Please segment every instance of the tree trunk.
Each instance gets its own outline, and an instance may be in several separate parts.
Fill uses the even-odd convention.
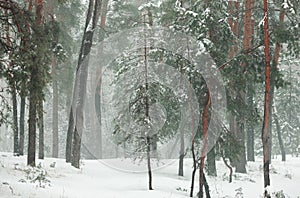
[[[194,143],[194,133],[193,136],[191,148],[193,163],[193,168],[192,173],[191,184],[190,197],[193,197],[194,185],[194,180],[197,168],[197,162],[195,154]]]
[[[286,161],[286,154],[284,144],[282,139],[282,135],[279,122],[278,119],[278,117],[274,109],[273,111],[274,119],[276,126],[277,134],[280,147],[282,157],[282,161]]]
[[[36,117],[37,111],[37,104],[40,99],[41,94],[39,89],[36,87],[39,87],[39,68],[38,63],[33,62],[30,69],[30,80],[29,84],[30,88],[29,95],[29,126],[28,145],[28,149],[27,164],[33,166],[35,166],[36,140],[36,127],[37,115]],[[38,26],[42,25],[42,20],[43,0],[36,0],[35,4],[36,6],[36,21]]]
[[[280,53],[281,48],[281,44],[277,42],[275,46],[274,55],[273,62],[272,60],[272,65],[270,65],[271,69],[270,86],[270,98],[269,117],[269,138],[268,145],[269,153],[268,159],[269,157],[269,163],[271,164],[272,145],[272,131],[273,109],[274,97],[275,87],[275,83],[276,77],[278,70],[278,64]],[[279,16],[279,28],[281,28],[283,24],[284,20],[285,13],[283,8],[281,8]]]
[[[77,127],[75,126],[73,137],[72,154],[71,162],[72,166],[74,166],[76,168],[80,168],[80,158],[81,152],[80,154],[81,148],[80,150],[81,144],[81,138],[79,132],[77,131]]]
[[[182,130],[181,129],[180,136],[180,147],[179,164],[178,175],[180,176],[184,176],[183,165],[184,158],[185,154],[184,147],[184,134]]]
[[[235,125],[236,123],[236,134],[237,140],[241,146],[237,160],[235,164],[235,168],[236,166],[235,172],[240,173],[246,173],[246,162],[245,143],[245,135],[244,124],[245,122],[244,115],[239,115],[239,116],[236,120]],[[238,97],[239,97],[241,101],[245,101],[245,97],[243,92],[239,91],[238,93]],[[245,112],[240,112],[240,114],[244,113]]]
[[[56,73],[56,62],[53,54],[52,56],[52,78],[53,98],[52,117],[52,157],[57,158],[58,158],[59,146],[58,127],[58,89]]]
[[[199,187],[198,198],[203,198],[204,193],[203,195],[204,190],[203,192],[204,178],[204,167],[205,157],[202,156],[200,160],[199,175]]]
[[[102,145],[102,131],[101,110],[101,86],[102,80],[100,76],[99,82],[97,84],[95,96],[95,103],[96,113],[100,128],[97,130],[96,131],[96,153],[98,153],[99,160],[103,158]],[[102,75],[102,71],[100,71],[100,75]],[[117,145],[116,150],[118,147]]]
[[[245,115],[244,117],[245,112],[241,109],[239,113],[238,124],[237,137],[241,145],[241,149],[240,153],[238,157],[238,161],[236,165],[236,172],[241,173],[246,173],[246,163],[245,142]],[[255,0],[246,0],[245,4],[244,25],[243,48],[244,52],[250,49],[251,47],[251,43],[253,35],[253,27],[252,20],[251,18],[253,13],[254,5]],[[246,101],[245,92],[245,90],[244,90],[247,84],[244,74],[246,65],[248,63],[244,62],[243,62],[241,66],[243,67],[242,80],[242,84],[244,84],[245,86],[242,85],[242,89],[238,91],[238,97],[243,105]]]
[[[34,166],[35,166],[35,162],[36,142],[36,98],[36,90],[33,88],[31,88],[29,98],[29,125],[28,129],[29,133],[28,138],[27,165]],[[33,85],[37,75],[37,71],[34,69],[32,69],[31,74],[30,84]]]
[[[43,112],[43,102],[42,98],[39,98],[38,105],[38,110],[37,108],[38,114],[38,120],[39,136],[39,149],[38,158],[40,159],[44,159],[44,125],[43,121],[44,123]]]
[[[102,77],[101,79],[102,71],[100,66],[99,70],[100,69],[99,73],[100,77],[99,82],[97,83],[95,99],[96,104],[95,108],[96,108],[97,117],[99,124],[100,128],[97,130],[96,131],[96,152],[99,159],[102,159],[103,157],[103,153],[102,149],[103,149],[101,125],[101,89]],[[104,40],[105,36],[105,30],[107,15],[108,4],[109,0],[104,0],[103,3],[103,5],[101,11],[100,27],[101,29],[101,37],[100,41]],[[104,49],[100,49],[101,51]]]
[[[254,88],[253,83],[255,83],[251,80],[247,85],[248,86],[247,97],[247,101],[250,111],[251,111],[247,121],[247,160],[250,161],[255,161],[254,146],[254,129],[253,111],[254,107],[253,102],[253,96]]]
[[[242,117],[244,116],[241,116],[238,120],[236,124],[237,124],[237,138],[241,146],[240,150],[240,154],[238,155],[238,159],[237,159],[235,172],[240,173],[247,173],[246,168],[246,161],[245,144],[245,140],[244,123],[244,119]]]
[[[95,0],[97,1],[90,0],[89,5],[83,38],[78,61],[78,65],[76,73],[76,81],[74,87],[74,93],[76,97],[76,90],[78,94],[77,97],[73,98],[73,103],[72,108],[76,116],[75,119],[75,126],[73,136],[73,142],[72,155],[71,162],[74,167],[79,168],[80,155],[81,149],[81,138],[82,138],[84,119],[83,121],[84,111],[84,106],[86,94],[86,90],[88,71],[88,65],[89,61],[88,56],[91,50],[92,45],[93,41],[94,31],[98,22],[99,17],[101,8],[102,0]],[[91,29],[88,29],[88,26],[91,26]],[[75,103],[76,101],[76,106],[73,106]]]
[[[205,190],[206,198],[211,198],[210,193],[208,182],[207,182],[205,174],[203,172],[203,176],[204,186]]]
[[[262,131],[263,156],[263,160],[264,180],[264,187],[270,186],[269,167],[269,149],[268,145],[269,139],[269,133],[268,135],[269,129],[269,122],[270,94],[271,73],[270,58],[270,53],[269,38],[269,34],[268,13],[268,0],[264,0],[264,31],[264,41],[265,49],[264,47],[265,59],[265,91],[264,112],[264,117]],[[266,189],[264,195],[264,196],[269,198],[269,191],[268,193]]]
[[[12,100],[13,106],[13,123],[14,143],[14,155],[19,155],[19,141],[18,124],[18,120],[17,105],[18,107],[17,100],[17,96],[16,92],[15,83],[13,83],[13,85],[11,87]]]
[[[25,90],[24,86],[22,86],[20,95],[21,99],[20,114],[20,118],[19,122],[20,126],[19,149],[19,154],[22,155],[24,154],[24,136],[25,120],[25,108],[26,100],[25,93],[24,88]]]
[[[216,154],[215,147],[214,147],[208,152],[207,157],[207,175],[212,176],[217,176],[216,163]]]
[[[74,122],[73,108],[71,106],[69,117],[68,128],[67,132],[66,147],[66,162],[71,162],[72,160],[72,150],[73,138]]]
[[[223,155],[221,156],[222,158],[224,163],[229,170],[230,170],[229,175],[229,183],[233,182],[232,181],[232,175],[233,171],[232,168],[227,161]]]
[[[51,62],[52,70],[52,86],[53,92],[52,105],[52,157],[54,158],[58,158],[59,148],[58,126],[58,89],[56,73],[56,60],[53,52],[51,56],[52,60]],[[49,0],[49,5],[50,19],[52,24],[54,24],[54,0]]]
[[[239,9],[240,5],[239,1],[233,0],[229,0],[228,3],[228,12],[229,16],[228,19],[228,23],[231,29],[231,30],[236,38],[236,39],[233,40],[234,45],[233,46],[229,51],[229,58],[233,58],[238,50],[238,46],[237,39],[239,36]]]
[[[151,158],[150,154],[151,150],[151,143],[150,138],[151,137],[147,136],[147,142],[146,140],[147,148],[147,160],[148,176],[148,188],[149,190],[153,190],[152,183],[152,175],[151,164],[151,160],[150,162]]]
[[[229,129],[231,134],[232,132],[233,137],[236,137],[236,133],[237,135],[236,130],[237,130],[236,128],[237,124],[236,126],[236,120],[234,116],[230,111],[229,113]],[[235,166],[236,168],[236,161],[238,161],[234,158],[229,158],[230,162],[234,168]],[[237,151],[233,151],[231,152],[235,152]]]
[[[210,91],[208,90],[206,97],[206,103],[203,109],[202,118],[203,140],[203,147],[201,153],[200,161],[199,174],[199,191],[198,196],[199,198],[203,198],[203,186],[205,182],[204,179],[204,167],[205,159],[207,151],[207,132],[209,124],[209,116],[210,98]]]

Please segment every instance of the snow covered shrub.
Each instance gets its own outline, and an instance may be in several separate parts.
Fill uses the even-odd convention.
[[[241,186],[240,188],[239,188],[235,190],[236,192],[235,197],[233,198],[244,198],[244,196],[242,190],[243,190]]]
[[[38,166],[34,167],[29,167],[26,169],[25,170],[26,176],[26,180],[32,182],[30,183],[35,183],[37,182],[39,187],[45,188],[46,186],[50,186],[50,180],[46,178],[47,174],[46,170],[43,169],[40,163]]]

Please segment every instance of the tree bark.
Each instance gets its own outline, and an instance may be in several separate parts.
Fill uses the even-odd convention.
[[[19,141],[18,124],[18,120],[17,105],[18,107],[17,100],[17,96],[16,91],[15,82],[13,82],[11,88],[12,99],[13,107],[13,123],[14,143],[14,155],[19,155]]]
[[[264,0],[263,2],[264,20],[264,43],[265,49],[264,47],[265,59],[265,90],[264,111],[264,115],[262,131],[263,156],[263,161],[264,183],[264,187],[270,186],[269,167],[269,149],[268,145],[269,139],[269,133],[268,135],[269,129],[269,122],[270,94],[270,85],[271,81],[270,79],[271,75],[270,56],[269,35],[268,13],[268,0]],[[270,196],[268,193],[266,189],[265,191],[264,196],[268,197]]]
[[[237,136],[242,148],[241,149],[236,166],[236,172],[241,173],[246,173],[246,163],[245,142],[245,118],[243,110],[240,110],[239,115],[240,113],[238,120],[238,125]],[[252,26],[253,26],[251,17],[253,13],[254,5],[255,0],[246,0],[245,4],[244,25],[243,48],[244,52],[251,48],[251,43],[253,35]],[[238,92],[238,97],[243,105],[246,101],[245,94],[245,88],[247,83],[244,74],[247,63],[243,62],[241,66],[243,67],[242,80],[242,87]]]
[[[207,157],[207,175],[212,176],[217,176],[216,163],[216,154],[215,147],[214,147],[208,152]]]
[[[53,107],[52,105],[52,157],[54,158],[58,158],[59,148],[58,126],[58,89],[56,73],[56,61],[53,51],[52,54],[51,60],[52,74],[52,88],[53,92],[52,103]],[[52,25],[54,22],[54,0],[49,0],[49,8],[50,18]]]
[[[205,160],[207,149],[207,136],[208,136],[207,132],[209,124],[209,115],[210,99],[210,91],[208,90],[206,97],[206,103],[203,109],[202,117],[202,121],[203,139],[204,144],[203,146],[200,159],[199,176],[199,191],[198,196],[199,198],[203,198],[203,186],[205,182],[204,167]]]
[[[273,113],[274,119],[276,126],[277,133],[280,149],[281,151],[282,161],[286,161],[286,154],[284,144],[283,142],[281,130],[279,122],[278,117],[275,110],[273,108]]]
[[[73,108],[71,106],[70,110],[68,126],[67,134],[66,145],[66,162],[68,163],[72,161],[72,150],[73,138],[74,122]]]
[[[33,88],[30,89],[29,102],[29,125],[28,129],[29,133],[28,138],[28,142],[27,161],[27,165],[34,166],[35,166],[35,162],[36,146],[36,101],[37,103],[36,96],[37,94],[35,88],[34,90],[35,80],[37,77],[37,69],[32,68],[30,73],[31,75],[29,84],[30,83],[31,84]]]
[[[74,87],[74,92],[76,96],[75,90],[77,90],[79,94],[78,93],[78,98],[73,98],[73,102],[72,108],[76,116],[74,122],[75,120],[75,125],[73,135],[73,142],[72,155],[71,162],[73,167],[79,168],[80,163],[81,141],[83,130],[83,126],[84,122],[83,118],[84,114],[84,109],[83,109],[85,101],[87,80],[88,73],[88,63],[89,61],[88,56],[91,50],[92,45],[93,41],[94,31],[98,22],[99,17],[101,8],[102,0],[95,0],[97,1],[90,0],[89,5],[86,21],[84,33],[82,43],[78,60],[78,64],[76,74],[76,81]],[[89,25],[91,25],[91,29],[87,29]],[[76,106],[77,107],[73,106],[75,102],[76,99]],[[70,124],[69,122],[69,127],[71,127]],[[71,116],[70,119],[71,121]]]
[[[146,24],[146,15],[143,15],[144,27],[144,59],[145,79],[145,93],[146,91],[145,98],[145,118],[147,121],[147,125],[149,124],[151,117],[150,119],[150,114],[149,110],[150,110],[149,98],[148,91],[149,93],[148,74],[148,64],[147,45]],[[147,131],[146,138],[147,154],[147,158],[148,176],[148,188],[149,190],[153,190],[152,183],[152,179],[151,160],[150,162],[151,158],[150,151],[151,153],[152,138],[154,138],[150,136],[151,131]]]
[[[24,154],[24,136],[25,120],[25,109],[26,99],[24,91],[25,87],[23,85],[21,88],[20,99],[21,97],[20,112],[20,118],[19,122],[20,126],[19,149],[19,154],[22,155]]]
[[[273,113],[273,108],[275,87],[275,80],[278,70],[278,63],[280,55],[281,45],[279,42],[276,42],[274,53],[274,57],[270,66],[271,68],[270,87],[270,98],[269,117],[269,139],[268,143],[269,155],[269,162],[271,165],[272,143],[272,131]],[[283,8],[281,8],[279,16],[279,28],[283,28],[282,27],[284,21],[285,13]]]
[[[44,125],[43,121],[44,123],[43,108],[43,100],[39,98],[38,105],[38,110],[37,108],[38,114],[38,120],[39,136],[39,149],[38,158],[40,159],[44,159]]]
[[[40,99],[41,94],[39,89],[38,91],[37,87],[39,86],[39,66],[35,62],[31,65],[30,72],[30,80],[29,85],[30,83],[29,100],[29,126],[28,145],[28,149],[27,164],[33,166],[35,166],[36,140],[36,133],[37,111],[37,104]],[[42,25],[42,20],[43,0],[37,0],[35,1],[36,11],[36,21],[38,26]]]
[[[237,39],[239,35],[239,13],[239,9],[240,5],[239,1],[228,0],[228,12],[229,16],[228,19],[228,23],[231,29],[231,30],[236,38],[233,41],[234,45],[231,48],[229,52],[229,58],[233,58],[235,55],[238,49],[238,46]],[[235,18],[236,20],[233,19]]]
[[[239,118],[235,118],[237,119],[236,126],[236,135],[237,139],[241,146],[239,155],[235,165],[236,167],[235,172],[240,173],[247,173],[246,168],[246,161],[245,144],[245,135],[244,124],[245,120],[243,115],[240,115]],[[240,96],[241,100],[244,100],[245,98],[244,96]],[[244,94],[240,92],[239,92],[239,94]]]
[[[58,89],[56,73],[56,62],[53,54],[52,57],[52,84],[53,92],[53,96],[52,119],[52,157],[54,158],[58,158],[59,146],[58,127]]]
[[[184,134],[182,130],[181,129],[180,136],[180,147],[179,160],[179,164],[178,175],[180,176],[184,176],[183,165],[184,158],[185,154],[184,147]]]
[[[250,111],[250,116],[248,116],[247,125],[247,160],[250,161],[255,161],[254,146],[254,134],[253,111],[254,107],[253,103],[253,99],[254,85],[253,87],[254,81],[253,83],[252,78],[247,84],[247,101]]]
[[[194,143],[195,143],[194,138],[194,133],[193,136],[191,148],[193,163],[193,168],[192,173],[191,184],[190,197],[193,197],[194,185],[194,180],[197,168],[197,162],[195,154]]]

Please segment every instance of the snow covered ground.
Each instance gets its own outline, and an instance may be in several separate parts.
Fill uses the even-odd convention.
[[[185,160],[185,176],[181,177],[177,176],[177,162],[153,172],[153,191],[147,191],[147,173],[142,173],[124,172],[113,169],[96,160],[83,160],[81,169],[73,168],[70,164],[66,164],[63,159],[58,159],[48,158],[44,160],[38,160],[37,164],[37,168],[33,169],[26,166],[26,157],[15,157],[10,153],[1,152],[0,155],[0,197],[16,197],[67,198],[92,198],[96,197],[103,198],[180,198],[189,197],[191,170],[192,164],[190,159]],[[262,197],[262,159],[258,158],[255,162],[248,162],[247,168],[248,174],[234,174],[233,179],[233,183],[228,184],[228,175],[229,171],[221,161],[217,162],[218,177],[208,177],[208,181],[213,198],[243,198],[253,198]],[[278,159],[273,159],[271,167],[271,175],[272,191],[277,192],[283,191],[285,197],[300,198],[300,158],[293,158],[289,155],[286,162],[282,162]],[[196,177],[196,192],[198,188]]]

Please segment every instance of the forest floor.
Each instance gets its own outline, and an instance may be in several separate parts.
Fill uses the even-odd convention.
[[[191,171],[192,163],[191,159],[186,159],[184,166],[185,176],[181,177],[176,175],[178,166],[177,162],[157,170],[153,171],[153,191],[147,191],[147,174],[119,171],[111,168],[96,160],[82,160],[81,169],[77,169],[68,164],[62,159],[47,158],[44,160],[37,160],[37,168],[33,168],[26,166],[26,156],[16,157],[10,153],[0,152],[0,197],[43,198],[131,198],[180,198],[189,197],[190,186],[191,182]],[[248,162],[247,167],[248,174],[233,174],[233,183],[228,183],[228,175],[229,171],[221,161],[217,161],[217,177],[208,177],[208,185],[209,183],[212,198],[254,198],[261,197],[263,191],[262,164],[262,159],[257,157],[256,162]],[[287,156],[287,162],[281,162],[280,159],[273,159],[270,169],[271,175],[271,190],[274,192],[272,197],[276,197],[275,193],[284,194],[286,198],[300,198],[300,158]],[[195,191],[198,191],[198,176],[195,180]]]

